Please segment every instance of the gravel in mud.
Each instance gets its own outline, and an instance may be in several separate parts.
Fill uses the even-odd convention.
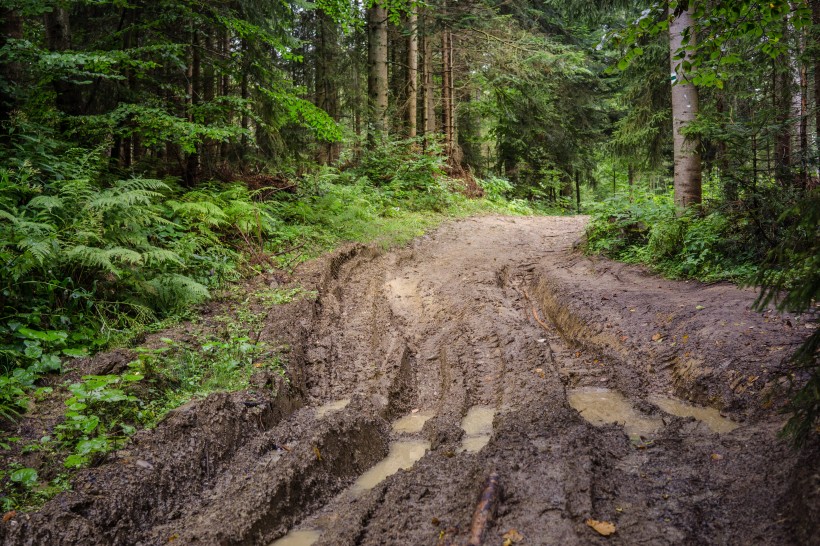
[[[393,252],[355,245],[303,266],[294,279],[319,298],[271,309],[261,336],[288,348],[288,382],[271,380],[275,394],[266,405],[244,403],[261,392],[214,395],[176,411],[155,430],[140,433],[128,449],[78,476],[74,491],[58,496],[37,513],[16,515],[0,525],[1,544],[185,544],[460,545],[481,534],[484,544],[816,544],[820,474],[816,442],[797,452],[777,437],[786,398],[783,358],[809,331],[803,318],[750,311],[755,294],[730,286],[666,281],[635,267],[585,257],[571,250],[586,225],[583,217],[483,217],[454,222]],[[475,510],[492,473],[498,474],[491,511]]]

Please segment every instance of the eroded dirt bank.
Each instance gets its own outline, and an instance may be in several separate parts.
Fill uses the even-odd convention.
[[[816,444],[796,453],[776,438],[784,397],[781,360],[809,331],[799,318],[750,312],[755,293],[728,286],[664,281],[635,268],[579,256],[570,249],[583,230],[584,218],[519,218],[485,217],[453,223],[403,249],[387,253],[355,246],[304,266],[294,280],[320,297],[272,309],[261,335],[272,343],[288,345],[288,382],[262,379],[256,392],[215,395],[174,412],[155,431],[140,433],[130,447],[80,475],[73,492],[58,496],[38,513],[17,516],[1,524],[2,544],[269,544],[285,535],[304,544],[466,544],[473,515],[488,476],[498,474],[497,511],[486,527],[485,544],[814,544],[820,470]],[[587,525],[589,519],[614,523],[616,531],[606,538]],[[700,420],[675,414],[697,413]]]

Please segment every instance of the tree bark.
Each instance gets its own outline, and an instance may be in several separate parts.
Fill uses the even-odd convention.
[[[785,187],[791,184],[791,155],[792,125],[791,121],[792,107],[792,77],[790,60],[783,56],[774,62],[774,78],[773,107],[775,108],[777,124],[777,132],[775,136],[774,151],[774,172],[776,181]]]
[[[318,16],[316,55],[315,93],[317,106],[326,112],[335,121],[339,121],[339,94],[335,72],[337,67],[336,54],[338,47],[338,38],[335,23],[325,12],[320,10]],[[324,164],[332,163],[338,158],[339,148],[337,143],[329,142],[319,142],[319,163]]]
[[[576,171],[575,176],[575,183],[576,205],[576,210],[580,215],[581,209],[581,197],[580,176],[580,172]]]
[[[199,34],[199,30],[193,26],[191,33],[190,62],[187,73],[188,78],[187,87],[189,112],[188,117],[189,122],[194,122],[193,108],[201,102],[200,91],[201,93],[201,60]],[[199,173],[199,146],[197,143],[195,151],[187,154],[185,165],[184,180],[187,187],[192,187],[197,181]]]
[[[0,63],[0,84],[0,124],[9,120],[11,113],[16,106],[15,87],[20,84],[21,68],[19,63],[10,61]],[[9,39],[21,39],[23,35],[23,22],[18,12],[10,9],[2,8],[0,14],[0,47],[4,47]],[[5,131],[0,131],[0,134],[5,134]]]
[[[815,53],[814,58],[814,78],[815,124],[815,153],[820,157],[820,54]],[[817,52],[817,48],[820,47],[820,0],[811,0],[813,29],[813,41],[814,51]]]
[[[52,51],[63,52],[71,49],[71,30],[68,10],[61,7],[55,7],[44,15],[44,26],[46,47]],[[59,110],[71,115],[77,115],[81,113],[83,103],[81,99],[81,92],[78,85],[61,79],[54,79],[52,84],[56,93],[56,104]]]
[[[442,127],[444,135],[444,151],[450,165],[454,167],[454,143],[455,139],[454,122],[453,72],[452,67],[452,35],[451,30],[445,27],[442,31]]]
[[[700,143],[698,138],[684,136],[685,129],[695,120],[698,112],[698,91],[684,69],[683,62],[690,62],[691,48],[694,44],[693,19],[691,8],[679,7],[675,12],[670,14],[670,64],[672,72],[676,77],[672,87],[673,141],[674,153],[674,196],[676,205],[682,209],[700,203],[702,199],[702,188],[701,160],[699,150]],[[689,36],[689,43],[684,49],[683,44],[684,32]],[[678,51],[684,51],[683,59],[675,58]]]
[[[423,129],[425,136],[425,147],[427,144],[427,137],[431,136],[435,131],[435,91],[433,81],[433,61],[432,63],[433,52],[431,30],[429,23],[429,17],[425,17],[425,32],[422,38],[423,62],[422,70],[423,74]]]
[[[418,65],[418,7],[412,4],[410,13],[408,17],[409,34],[407,50],[407,104],[406,117],[407,133],[408,137],[413,138],[417,135]]]
[[[371,147],[385,140],[387,135],[388,85],[388,41],[387,12],[386,8],[379,5],[375,5],[367,10],[368,32],[368,76],[369,124],[368,139]]]

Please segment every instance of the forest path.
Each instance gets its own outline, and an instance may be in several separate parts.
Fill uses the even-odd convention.
[[[289,345],[289,385],[277,381],[278,397],[268,406],[247,403],[252,394],[216,395],[176,412],[155,431],[141,434],[127,460],[149,461],[151,467],[113,460],[83,476],[76,492],[56,499],[5,538],[4,544],[35,543],[46,536],[51,543],[146,544],[250,544],[401,545],[466,544],[483,532],[483,544],[785,544],[810,542],[817,510],[818,451],[793,452],[776,434],[783,421],[776,411],[786,398],[777,374],[783,358],[808,331],[797,318],[749,311],[755,293],[725,284],[711,285],[663,280],[636,267],[581,256],[571,249],[586,225],[583,217],[478,217],[451,223],[401,249],[385,252],[357,244],[305,265],[295,280],[319,293],[317,300],[269,310],[262,338]],[[476,514],[479,497],[493,474],[495,511]],[[595,521],[612,523],[616,531],[606,538],[594,529]]]

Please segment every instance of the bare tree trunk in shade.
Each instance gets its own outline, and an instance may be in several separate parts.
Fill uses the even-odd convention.
[[[371,146],[384,141],[387,135],[388,122],[387,118],[388,104],[388,28],[387,11],[385,7],[375,5],[367,10],[368,32],[368,93],[370,114],[368,139]]]
[[[418,51],[419,47],[418,36],[418,7],[413,5],[408,16],[408,23],[410,34],[408,38],[407,57],[407,105],[406,116],[407,134],[411,139],[417,135],[417,112],[418,90]]]
[[[0,78],[5,81],[5,85],[0,85],[0,123],[6,122],[16,105],[13,89],[19,82],[21,71],[20,63],[8,61],[0,63]],[[2,8],[0,12],[0,47],[4,47],[8,39],[21,39],[23,35],[23,22],[18,12],[14,10]],[[0,135],[6,132],[0,130]]]
[[[690,59],[691,49],[694,45],[694,32],[690,35],[683,59],[675,59],[676,53],[682,50],[683,36],[686,29],[693,27],[692,11],[682,6],[671,14],[670,31],[670,64],[672,73],[677,75],[672,87],[673,138],[674,160],[674,197],[676,205],[682,209],[702,202],[702,185],[701,162],[699,149],[700,145],[699,139],[691,137],[687,138],[683,134],[688,125],[695,120],[698,112],[698,91],[682,68],[683,62]]]
[[[453,145],[452,104],[453,100],[451,79],[452,75],[451,64],[451,51],[450,42],[451,34],[449,28],[444,28],[441,33],[442,51],[442,121],[444,137],[444,150],[449,163],[452,157]]]
[[[189,110],[188,117],[189,121],[193,122],[193,108],[200,103],[200,99],[201,59],[201,54],[199,44],[199,30],[193,26],[191,34],[191,43],[190,62],[187,73],[188,77],[187,89]],[[197,181],[199,168],[199,147],[197,144],[197,150],[187,154],[185,168],[184,177],[185,183],[188,187],[192,187]]]
[[[435,90],[433,82],[433,65],[432,61],[433,53],[432,37],[430,33],[429,17],[425,17],[425,31],[422,37],[423,65],[422,64],[423,96],[423,130],[425,137],[429,137],[435,133]],[[427,142],[425,138],[425,147]]]
[[[318,14],[318,21],[316,51],[315,90],[317,106],[326,112],[335,121],[339,121],[339,92],[337,84],[337,77],[335,73],[337,68],[336,55],[338,48],[338,36],[335,24],[327,14],[320,10]],[[319,163],[326,164],[332,163],[339,157],[339,143],[327,142],[319,142]]]
[[[815,55],[814,60],[814,82],[815,136],[815,151],[816,156],[820,157],[820,55]],[[813,36],[813,44],[815,48],[820,46],[820,9],[820,0],[811,0],[812,16],[813,27],[814,31]]]

